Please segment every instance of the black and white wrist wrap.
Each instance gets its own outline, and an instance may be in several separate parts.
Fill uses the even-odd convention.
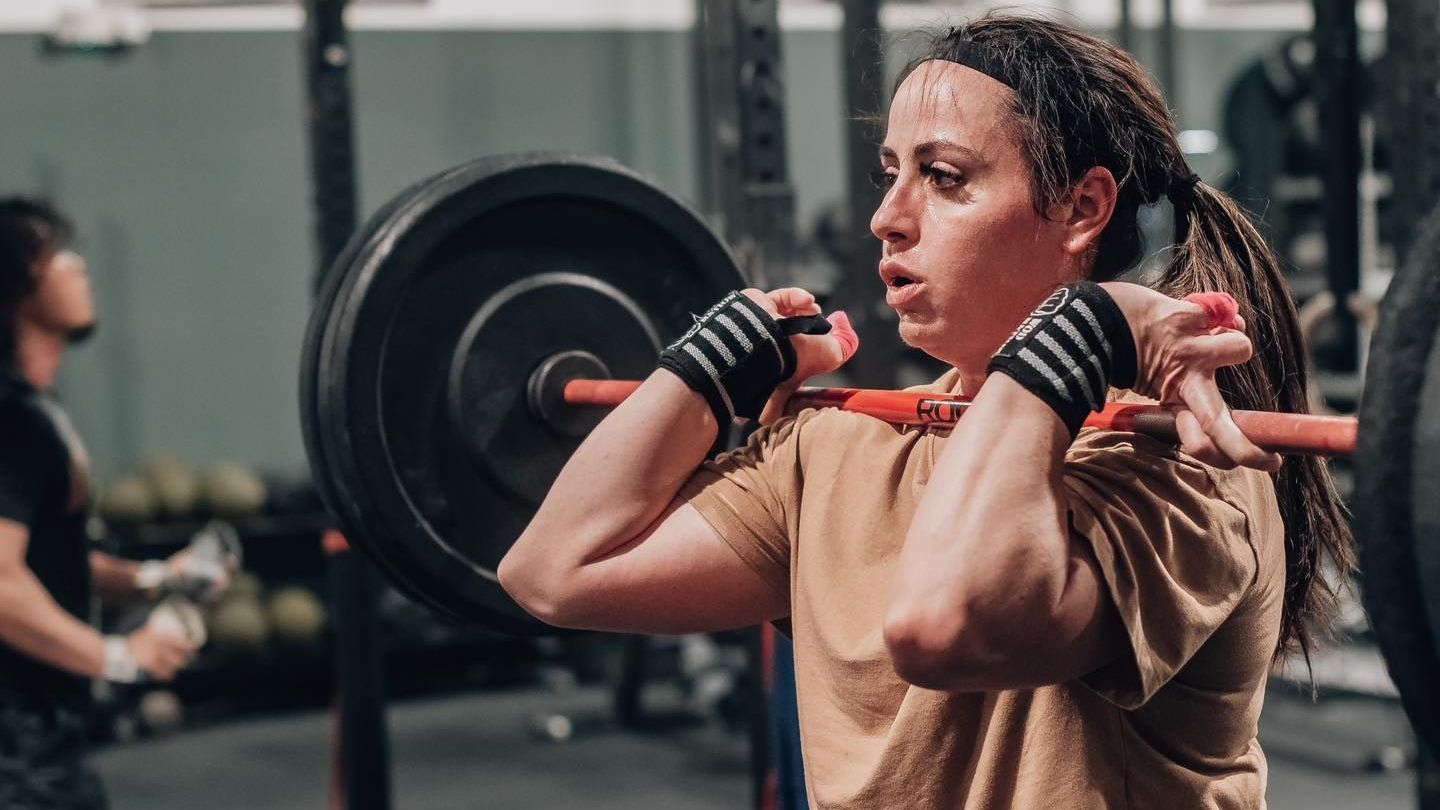
[[[1128,388],[1136,383],[1137,363],[1134,339],[1125,317],[1110,295],[1096,283],[1086,281],[1065,285],[1055,291],[1025,319],[991,360],[987,371],[1005,373],[1041,399],[1059,415],[1073,438],[1090,412],[1103,409],[1109,387]]]
[[[658,366],[672,372],[705,398],[723,431],[735,417],[758,418],[766,402],[779,384],[794,374],[797,358],[789,337],[797,333],[822,334],[830,329],[827,321],[818,317],[791,318],[778,321],[761,307],[739,291],[733,291],[706,311],[685,334],[662,352]]]

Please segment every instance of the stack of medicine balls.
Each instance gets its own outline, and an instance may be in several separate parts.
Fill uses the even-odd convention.
[[[127,526],[163,519],[216,518],[231,519],[262,513],[266,505],[267,490],[264,482],[255,472],[238,463],[221,462],[199,470],[168,454],[158,454],[148,457],[137,470],[118,475],[104,488],[98,504],[100,516],[110,523]]]
[[[237,520],[261,514],[267,507],[268,489],[259,474],[236,462],[221,462],[199,469],[166,452],[149,456],[135,469],[117,475],[101,490],[97,511],[107,526],[121,534],[146,524],[175,521],[197,522],[209,519]],[[324,604],[312,589],[299,585],[286,585],[270,589],[251,571],[239,571],[228,593],[206,610],[209,653],[231,663],[261,658],[268,651],[284,654],[322,651],[327,617]]]

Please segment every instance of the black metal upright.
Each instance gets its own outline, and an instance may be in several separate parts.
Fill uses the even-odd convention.
[[[342,543],[330,543],[328,581],[335,634],[336,716],[331,806],[351,810],[388,810],[391,803],[388,746],[384,714],[384,699],[376,616],[377,579],[366,560]],[[310,135],[313,192],[318,248],[317,285],[348,241],[357,224],[357,191],[353,128],[353,112],[349,78],[351,55],[343,16],[347,0],[305,0],[306,20],[303,33],[308,91],[307,123]]]
[[[1158,30],[1157,69],[1158,79],[1173,109],[1180,103],[1177,27],[1174,12],[1174,0],[1161,0],[1161,20]]]
[[[709,205],[722,219],[726,236],[749,283],[762,288],[789,282],[795,239],[794,193],[788,174],[778,0],[699,0],[697,38],[701,86],[700,128]]]
[[[1343,371],[1357,370],[1359,355],[1357,323],[1345,302],[1360,284],[1360,243],[1361,237],[1359,183],[1361,171],[1361,129],[1359,37],[1355,0],[1314,0],[1315,19],[1314,38],[1316,48],[1315,83],[1322,136],[1321,176],[1323,191],[1327,273],[1330,290],[1340,304],[1335,310],[1335,337],[1325,348],[1323,359],[1328,367]]]
[[[1406,255],[1415,227],[1440,200],[1440,3],[1435,0],[1388,0],[1386,4],[1386,50],[1381,98],[1384,102],[1380,130],[1387,136],[1394,193],[1389,216],[1394,220],[1396,245],[1400,256]]]
[[[897,384],[896,364],[904,350],[888,311],[879,301],[881,286],[876,272],[881,250],[880,242],[869,233],[869,223],[883,195],[869,180],[878,163],[877,141],[881,133],[874,117],[880,114],[884,100],[882,35],[879,18],[880,0],[845,0],[841,47],[846,122],[848,216],[843,246],[847,249],[844,270],[835,293],[835,306],[846,310],[865,345],[845,367],[856,385],[889,389]]]
[[[1118,0],[1118,6],[1117,43],[1124,49],[1128,51],[1134,51],[1133,0]]]
[[[777,0],[698,0],[695,39],[700,94],[699,121],[702,155],[702,181],[708,206],[722,221],[725,235],[749,284],[763,289],[790,283],[796,236],[793,187],[788,174],[781,41]],[[751,676],[750,730],[752,805],[757,808],[771,806],[768,700],[763,686],[768,677],[759,627],[746,638]]]

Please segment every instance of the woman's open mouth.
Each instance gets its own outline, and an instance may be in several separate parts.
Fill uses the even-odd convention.
[[[886,293],[886,303],[893,308],[901,307],[916,296],[924,284],[908,276],[902,275],[896,275],[888,279]]]

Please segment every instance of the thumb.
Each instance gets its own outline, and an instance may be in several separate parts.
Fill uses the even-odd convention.
[[[1185,296],[1183,300],[1201,307],[1205,314],[1207,329],[1222,328],[1243,330],[1243,322],[1238,317],[1239,305],[1229,294],[1221,292],[1197,292]]]
[[[858,350],[860,343],[859,337],[845,312],[841,310],[833,313],[827,317],[832,327],[830,335],[839,345],[841,350],[841,363],[847,362]]]

